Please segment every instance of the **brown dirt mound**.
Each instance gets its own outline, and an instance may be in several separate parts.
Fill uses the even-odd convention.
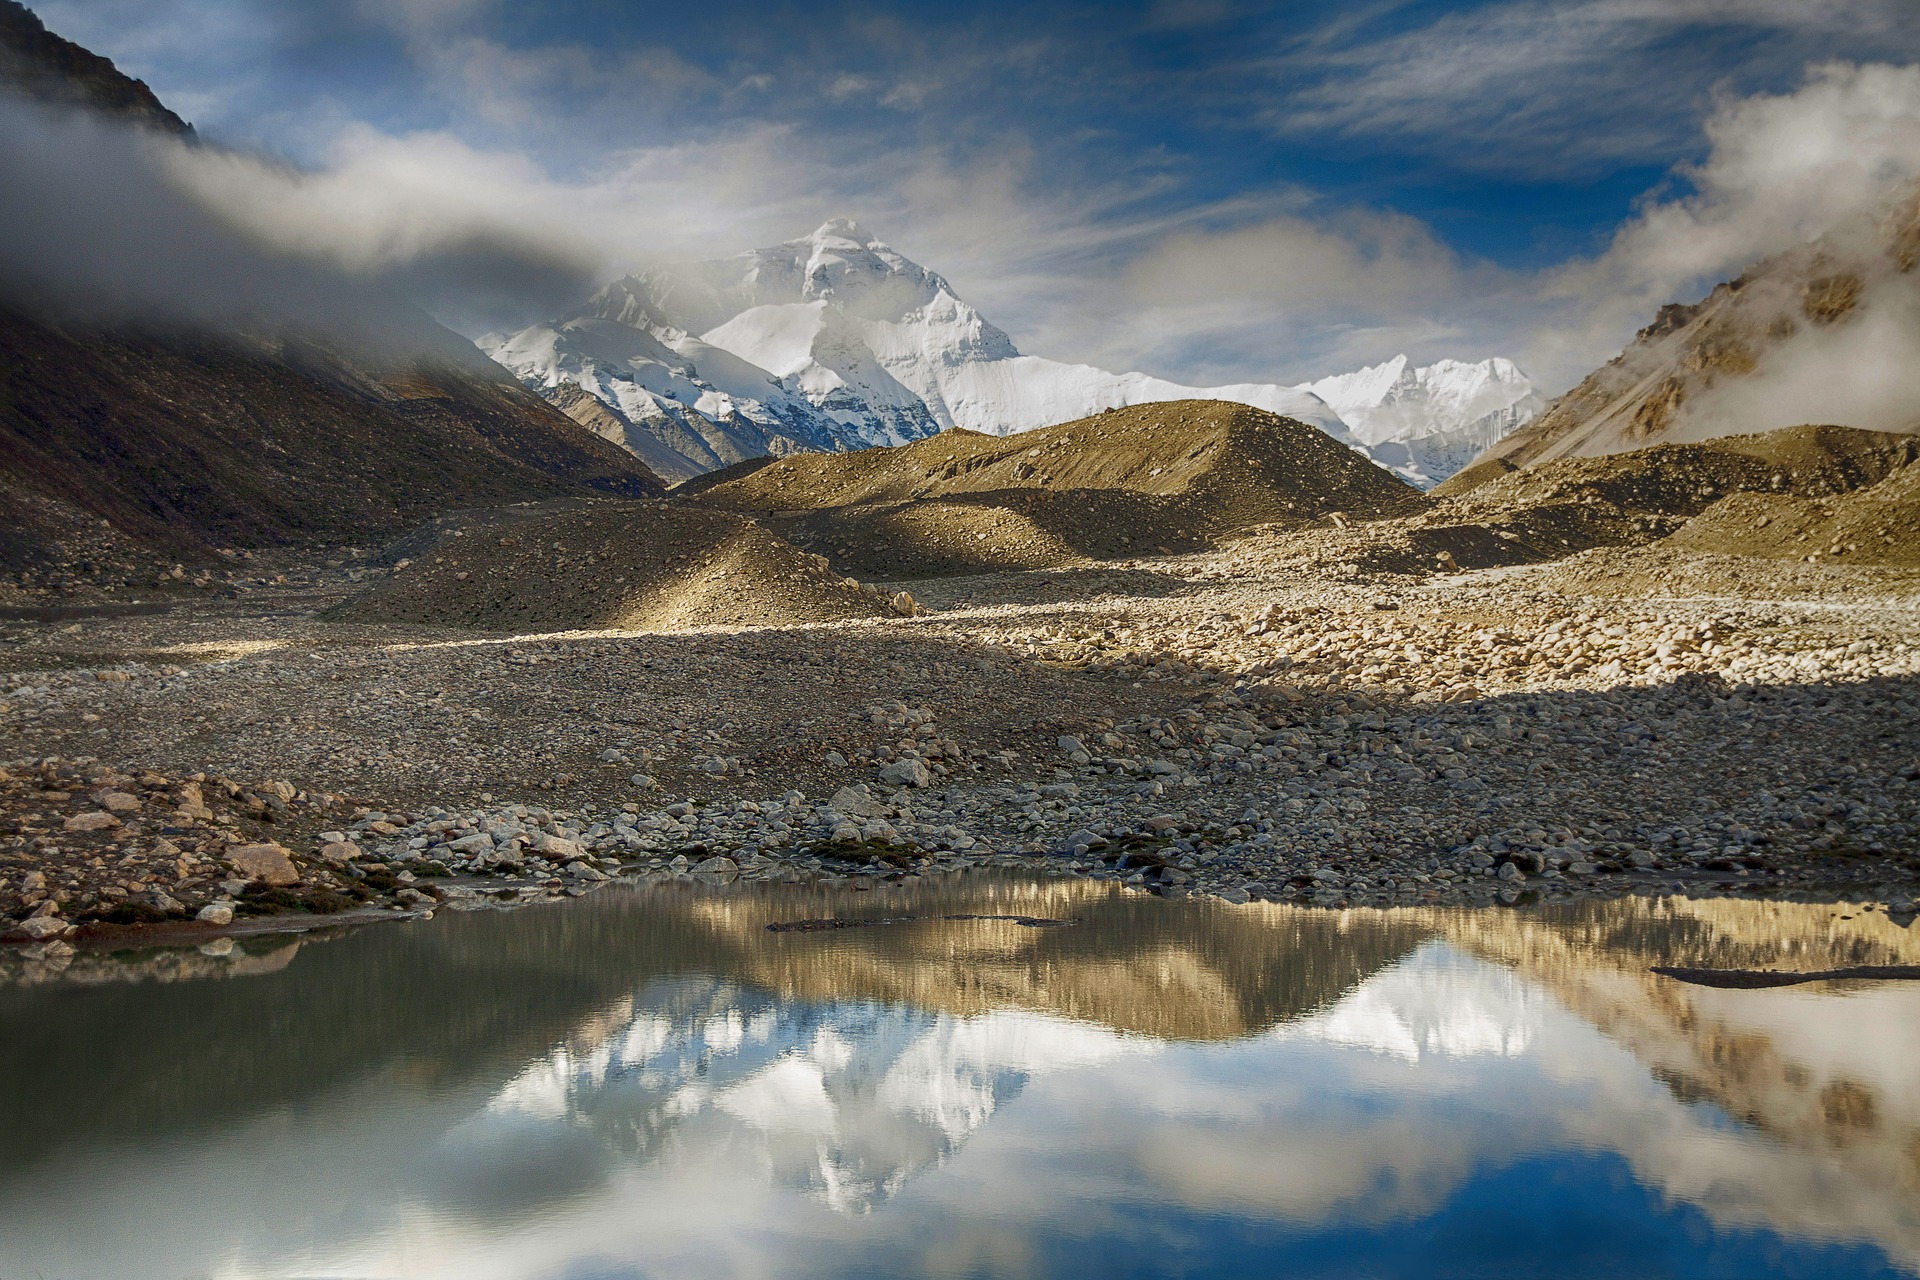
[[[1692,516],[1731,492],[1761,492],[1817,497],[1848,492],[1875,484],[1920,457],[1920,438],[1836,426],[1807,425],[1752,435],[1732,436],[1694,444],[1668,444],[1598,457],[1559,459],[1522,470],[1503,469],[1499,459],[1478,463],[1434,489],[1435,498],[1466,498],[1476,506],[1533,504],[1540,501],[1598,499],[1633,512]]]
[[[841,580],[820,558],[801,551],[753,521],[731,513],[647,502],[600,505],[588,510],[524,515],[514,520],[489,512],[443,526],[423,539],[428,545],[383,584],[340,605],[329,616],[339,621],[394,622],[507,631],[595,629],[670,631],[702,626],[773,626],[878,616],[889,612],[884,603]]]
[[[1210,401],[1186,401],[1127,408],[1008,438],[955,430],[910,445],[842,454],[797,456],[745,464],[682,485],[676,493],[702,505],[764,514],[798,542],[826,551],[862,571],[907,576],[1057,565],[1095,559],[1194,549],[1228,532],[1264,522],[1312,520],[1336,511],[1359,518],[1417,510],[1425,504],[1419,492],[1311,426],[1242,405]]]
[[[1910,597],[1920,592],[1920,572],[1905,565],[1846,563],[1851,556],[1814,562],[1695,550],[1675,546],[1665,539],[1647,546],[1594,549],[1545,566],[1526,579],[1526,588],[1570,595],[1631,599],[1709,597],[1729,599],[1818,599],[1856,603],[1874,596]]]
[[[1908,566],[1920,565],[1920,466],[1909,465],[1872,487],[1826,499],[1738,493],[1713,505],[1666,540],[1670,545],[1687,550],[1776,558]]]
[[[1061,567],[1085,563],[1090,559],[1079,547],[1044,528],[1026,512],[1000,505],[931,500],[894,506],[842,508],[801,517],[766,518],[795,545],[824,556],[850,574],[882,578],[963,575],[995,571]]]
[[[1754,512],[1779,510],[1797,494],[1831,504],[1837,494],[1861,497],[1911,469],[1909,460],[1920,457],[1920,439],[1835,427],[1808,426],[1693,445],[1664,445],[1606,457],[1557,460],[1523,472],[1493,461],[1497,478],[1459,491],[1451,482],[1434,491],[1432,505],[1418,515],[1359,523],[1337,534],[1324,523],[1283,529],[1268,543],[1279,557],[1318,563],[1345,563],[1366,571],[1424,573],[1438,567],[1484,569],[1557,560],[1597,548],[1647,546],[1676,533],[1692,518],[1753,490]],[[1742,552],[1737,520],[1707,550]],[[1883,526],[1897,531],[1900,517],[1891,513],[1867,521],[1878,546]],[[1843,542],[1865,541],[1850,534]]]

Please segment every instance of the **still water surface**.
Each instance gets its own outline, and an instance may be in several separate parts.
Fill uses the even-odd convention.
[[[546,908],[465,914],[329,937],[254,939],[222,957],[190,951],[78,960],[60,976],[14,961],[0,975],[0,1280],[161,1280],[172,1277],[428,1277],[611,1280],[645,1276],[1913,1276],[1920,1273],[1920,984],[1837,984],[1759,991],[1701,989],[1647,973],[1649,963],[1798,968],[1920,962],[1920,939],[1883,916],[1822,906],[1641,900],[1550,911],[1321,911],[1142,898],[1102,885],[973,878],[913,891],[618,889]],[[939,918],[835,932],[768,932],[797,917],[1015,914],[1077,921],[1062,927]]]

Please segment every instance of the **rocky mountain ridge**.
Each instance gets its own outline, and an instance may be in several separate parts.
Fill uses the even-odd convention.
[[[1803,246],[1764,260],[1692,304],[1670,304],[1618,355],[1488,450],[1460,480],[1492,479],[1506,470],[1565,457],[1598,455],[1816,422],[1881,431],[1920,431],[1920,381],[1907,376],[1920,333],[1920,191],[1909,191],[1872,216],[1843,224]]]
[[[112,118],[188,138],[195,137],[193,127],[165,106],[144,82],[122,74],[110,60],[48,31],[36,15],[15,0],[0,0],[0,85],[36,101],[82,107]]]
[[[1368,416],[1376,439],[1361,440],[1315,387],[1251,383],[1197,389],[1137,373],[1118,373],[1021,354],[1010,337],[961,298],[943,277],[911,261],[849,219],[836,218],[802,238],[724,259],[658,268],[611,283],[572,316],[510,335],[487,335],[479,345],[531,387],[582,418],[603,416],[565,388],[584,390],[615,416],[620,431],[596,425],[676,480],[754,457],[907,443],[951,427],[1001,436],[1071,421],[1109,409],[1187,399],[1231,400],[1306,422],[1384,462],[1415,483],[1434,484],[1533,410],[1532,386],[1510,361],[1450,362],[1405,372],[1404,386],[1389,381],[1372,400],[1337,379],[1325,380]],[[1356,386],[1375,371],[1346,376]]]

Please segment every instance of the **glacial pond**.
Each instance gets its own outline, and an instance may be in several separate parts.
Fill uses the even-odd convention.
[[[1649,972],[1652,964],[1799,969],[1920,963],[1920,929],[1846,906],[1646,899],[1531,910],[1323,910],[1142,897],[1112,885],[971,876],[874,891],[662,885],[513,911],[445,912],[429,921],[113,957],[82,953],[59,973],[12,956],[0,968],[0,1280],[168,1280],[173,1277],[412,1277],[621,1280],[632,1277],[1473,1276],[1912,1276],[1920,1273],[1920,982],[1830,982],[1758,991],[1697,986]],[[827,917],[886,923],[835,929],[769,929]]]

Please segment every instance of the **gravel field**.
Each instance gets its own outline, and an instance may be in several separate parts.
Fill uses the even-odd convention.
[[[1920,576],[1910,571],[1692,557],[1680,573],[1670,551],[1594,550],[1559,564],[1426,577],[1297,564],[1285,539],[1254,538],[1211,552],[1104,568],[906,581],[924,616],[660,634],[590,631],[518,636],[325,622],[318,615],[381,570],[370,563],[277,566],[221,589],[19,594],[0,618],[0,914],[13,941],[62,952],[128,928],[220,928],[233,918],[399,910],[582,893],[609,877],[692,875],[866,883],[987,864],[1113,878],[1158,891],[1342,905],[1510,902],[1630,892],[1849,896],[1909,920],[1920,885]]]

